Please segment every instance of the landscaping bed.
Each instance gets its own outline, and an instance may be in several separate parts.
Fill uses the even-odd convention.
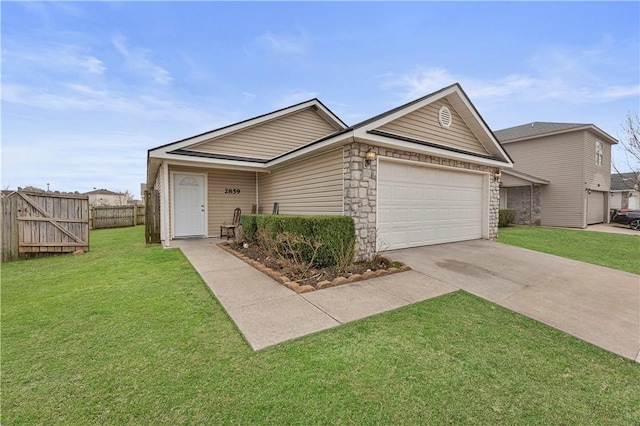
[[[355,262],[343,270],[333,267],[311,267],[302,274],[298,269],[284,264],[256,244],[241,245],[234,242],[222,242],[217,245],[239,258],[297,293],[303,293],[391,274],[410,270],[411,268],[401,262],[395,262],[385,257],[377,255],[371,261]]]

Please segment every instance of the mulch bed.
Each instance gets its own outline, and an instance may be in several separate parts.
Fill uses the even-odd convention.
[[[400,262],[394,262],[382,256],[377,256],[373,262],[358,262],[351,265],[346,272],[339,273],[335,268],[311,268],[302,279],[294,279],[295,273],[282,267],[275,259],[271,258],[256,245],[251,245],[247,248],[233,242],[220,242],[218,246],[254,267],[297,293],[303,293],[387,275],[410,270],[411,268]]]

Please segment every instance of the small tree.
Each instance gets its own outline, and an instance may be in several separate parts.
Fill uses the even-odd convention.
[[[625,173],[633,172],[633,179],[624,180],[624,185],[629,189],[638,189],[637,187],[640,183],[640,116],[637,111],[636,113],[629,112],[621,128],[622,135],[618,138],[620,143],[619,147],[623,152],[624,159],[622,164],[617,164],[612,160],[612,165],[617,174],[623,173],[621,170],[626,166],[630,170]]]
[[[129,203],[132,199],[133,198],[131,194],[127,189],[126,191],[118,193],[118,197],[117,201],[118,205],[123,206],[125,206],[129,204]]]

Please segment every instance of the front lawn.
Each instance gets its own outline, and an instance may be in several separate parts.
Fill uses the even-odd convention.
[[[402,424],[637,424],[640,417],[640,365],[622,358],[464,292],[457,292],[253,353],[228,316],[180,251],[145,246],[142,227],[92,231],[90,253],[2,264],[1,422],[5,425],[74,424]]]
[[[580,230],[518,226],[499,229],[498,241],[508,244],[602,266],[634,273],[640,275],[640,236],[608,233],[600,232],[591,232]]]

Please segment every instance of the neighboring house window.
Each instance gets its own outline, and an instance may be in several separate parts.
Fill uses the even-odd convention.
[[[603,162],[603,155],[604,149],[603,142],[599,141],[596,141],[595,150],[595,161],[596,165],[601,166],[602,166]]]

